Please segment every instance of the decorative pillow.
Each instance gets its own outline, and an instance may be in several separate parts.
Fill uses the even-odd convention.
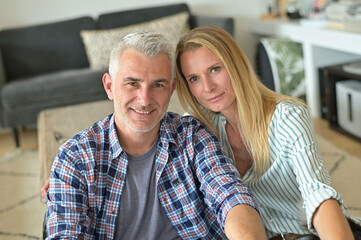
[[[80,32],[85,48],[86,53],[90,64],[91,69],[103,69],[108,67],[111,50],[118,42],[120,38],[128,33],[135,31],[155,31],[164,35],[175,47],[179,40],[179,38],[189,30],[189,12],[182,12],[177,14],[176,14],[154,20],[119,28],[99,30],[84,30]]]
[[[287,95],[306,100],[306,86],[304,68],[304,63],[303,56],[302,45],[289,39],[281,37],[269,37],[261,39],[261,40],[268,54],[273,74],[274,79],[275,91]]]

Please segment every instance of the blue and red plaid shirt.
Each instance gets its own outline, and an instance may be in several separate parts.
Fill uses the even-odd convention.
[[[182,117],[173,113],[167,113],[161,123],[155,161],[158,195],[161,203],[168,217],[182,239],[225,239],[224,228],[225,217],[232,207],[239,204],[247,204],[258,210],[251,194],[241,181],[234,165],[224,154],[216,137],[197,120],[191,117]],[[115,129],[114,116],[110,115],[103,120],[97,122],[91,127],[79,133],[61,146],[53,164],[48,195],[47,224],[48,239],[58,239],[64,237],[68,239],[113,239],[117,214],[123,189],[126,181],[128,158],[119,143]]]

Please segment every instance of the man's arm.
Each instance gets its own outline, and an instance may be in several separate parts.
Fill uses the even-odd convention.
[[[192,132],[196,133],[194,138],[196,149],[200,152],[195,151],[196,158],[195,167],[197,171],[197,175],[202,185],[202,190],[211,207],[215,210],[220,225],[223,226],[226,236],[230,239],[256,239],[258,240],[267,239],[264,226],[258,211],[258,206],[250,191],[242,181],[236,167],[231,159],[227,157],[222,148],[219,141],[206,129],[202,129]],[[205,148],[201,148],[202,144]]]
[[[230,240],[237,239],[241,239],[250,240],[254,239],[261,240],[263,239],[266,240],[267,238],[264,226],[259,214],[254,208],[248,205],[244,204],[240,204],[233,207],[228,213],[225,220],[225,231],[226,235]]]
[[[352,232],[348,223],[344,215],[341,210],[339,203],[334,199],[330,199],[323,202],[318,208],[314,214],[313,219],[313,224],[320,238],[329,240],[336,239],[342,239],[346,240],[350,239],[350,240],[354,239]]]
[[[86,192],[86,185],[82,178],[79,168],[79,163],[76,168],[75,159],[73,153],[60,150],[54,161],[50,178],[50,186],[48,190],[47,213],[47,231],[48,239],[69,238],[86,238],[91,223],[91,219],[88,215],[88,205],[87,207],[88,196]]]

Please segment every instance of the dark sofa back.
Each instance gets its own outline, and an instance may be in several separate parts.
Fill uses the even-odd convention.
[[[178,4],[162,6],[154,7],[143,8],[132,10],[121,11],[117,12],[107,13],[99,15],[98,22],[100,29],[107,29],[116,28],[139,23],[152,20],[163,17],[171,15],[185,11],[189,12],[188,4]]]
[[[70,20],[34,26],[0,31],[0,44],[5,74],[8,81],[66,69],[87,67],[89,65],[82,41],[79,32],[85,29],[95,29],[96,25],[94,19],[90,17],[83,17]]]

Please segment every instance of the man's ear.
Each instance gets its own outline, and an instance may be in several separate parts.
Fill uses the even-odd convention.
[[[109,73],[105,73],[103,76],[102,80],[104,88],[107,94],[108,98],[108,99],[113,100],[114,98],[113,94],[112,85],[113,84],[112,79]]]
[[[171,93],[172,95],[174,91],[176,86],[176,78],[174,78],[172,82],[172,87],[171,85],[172,90],[171,88]]]

